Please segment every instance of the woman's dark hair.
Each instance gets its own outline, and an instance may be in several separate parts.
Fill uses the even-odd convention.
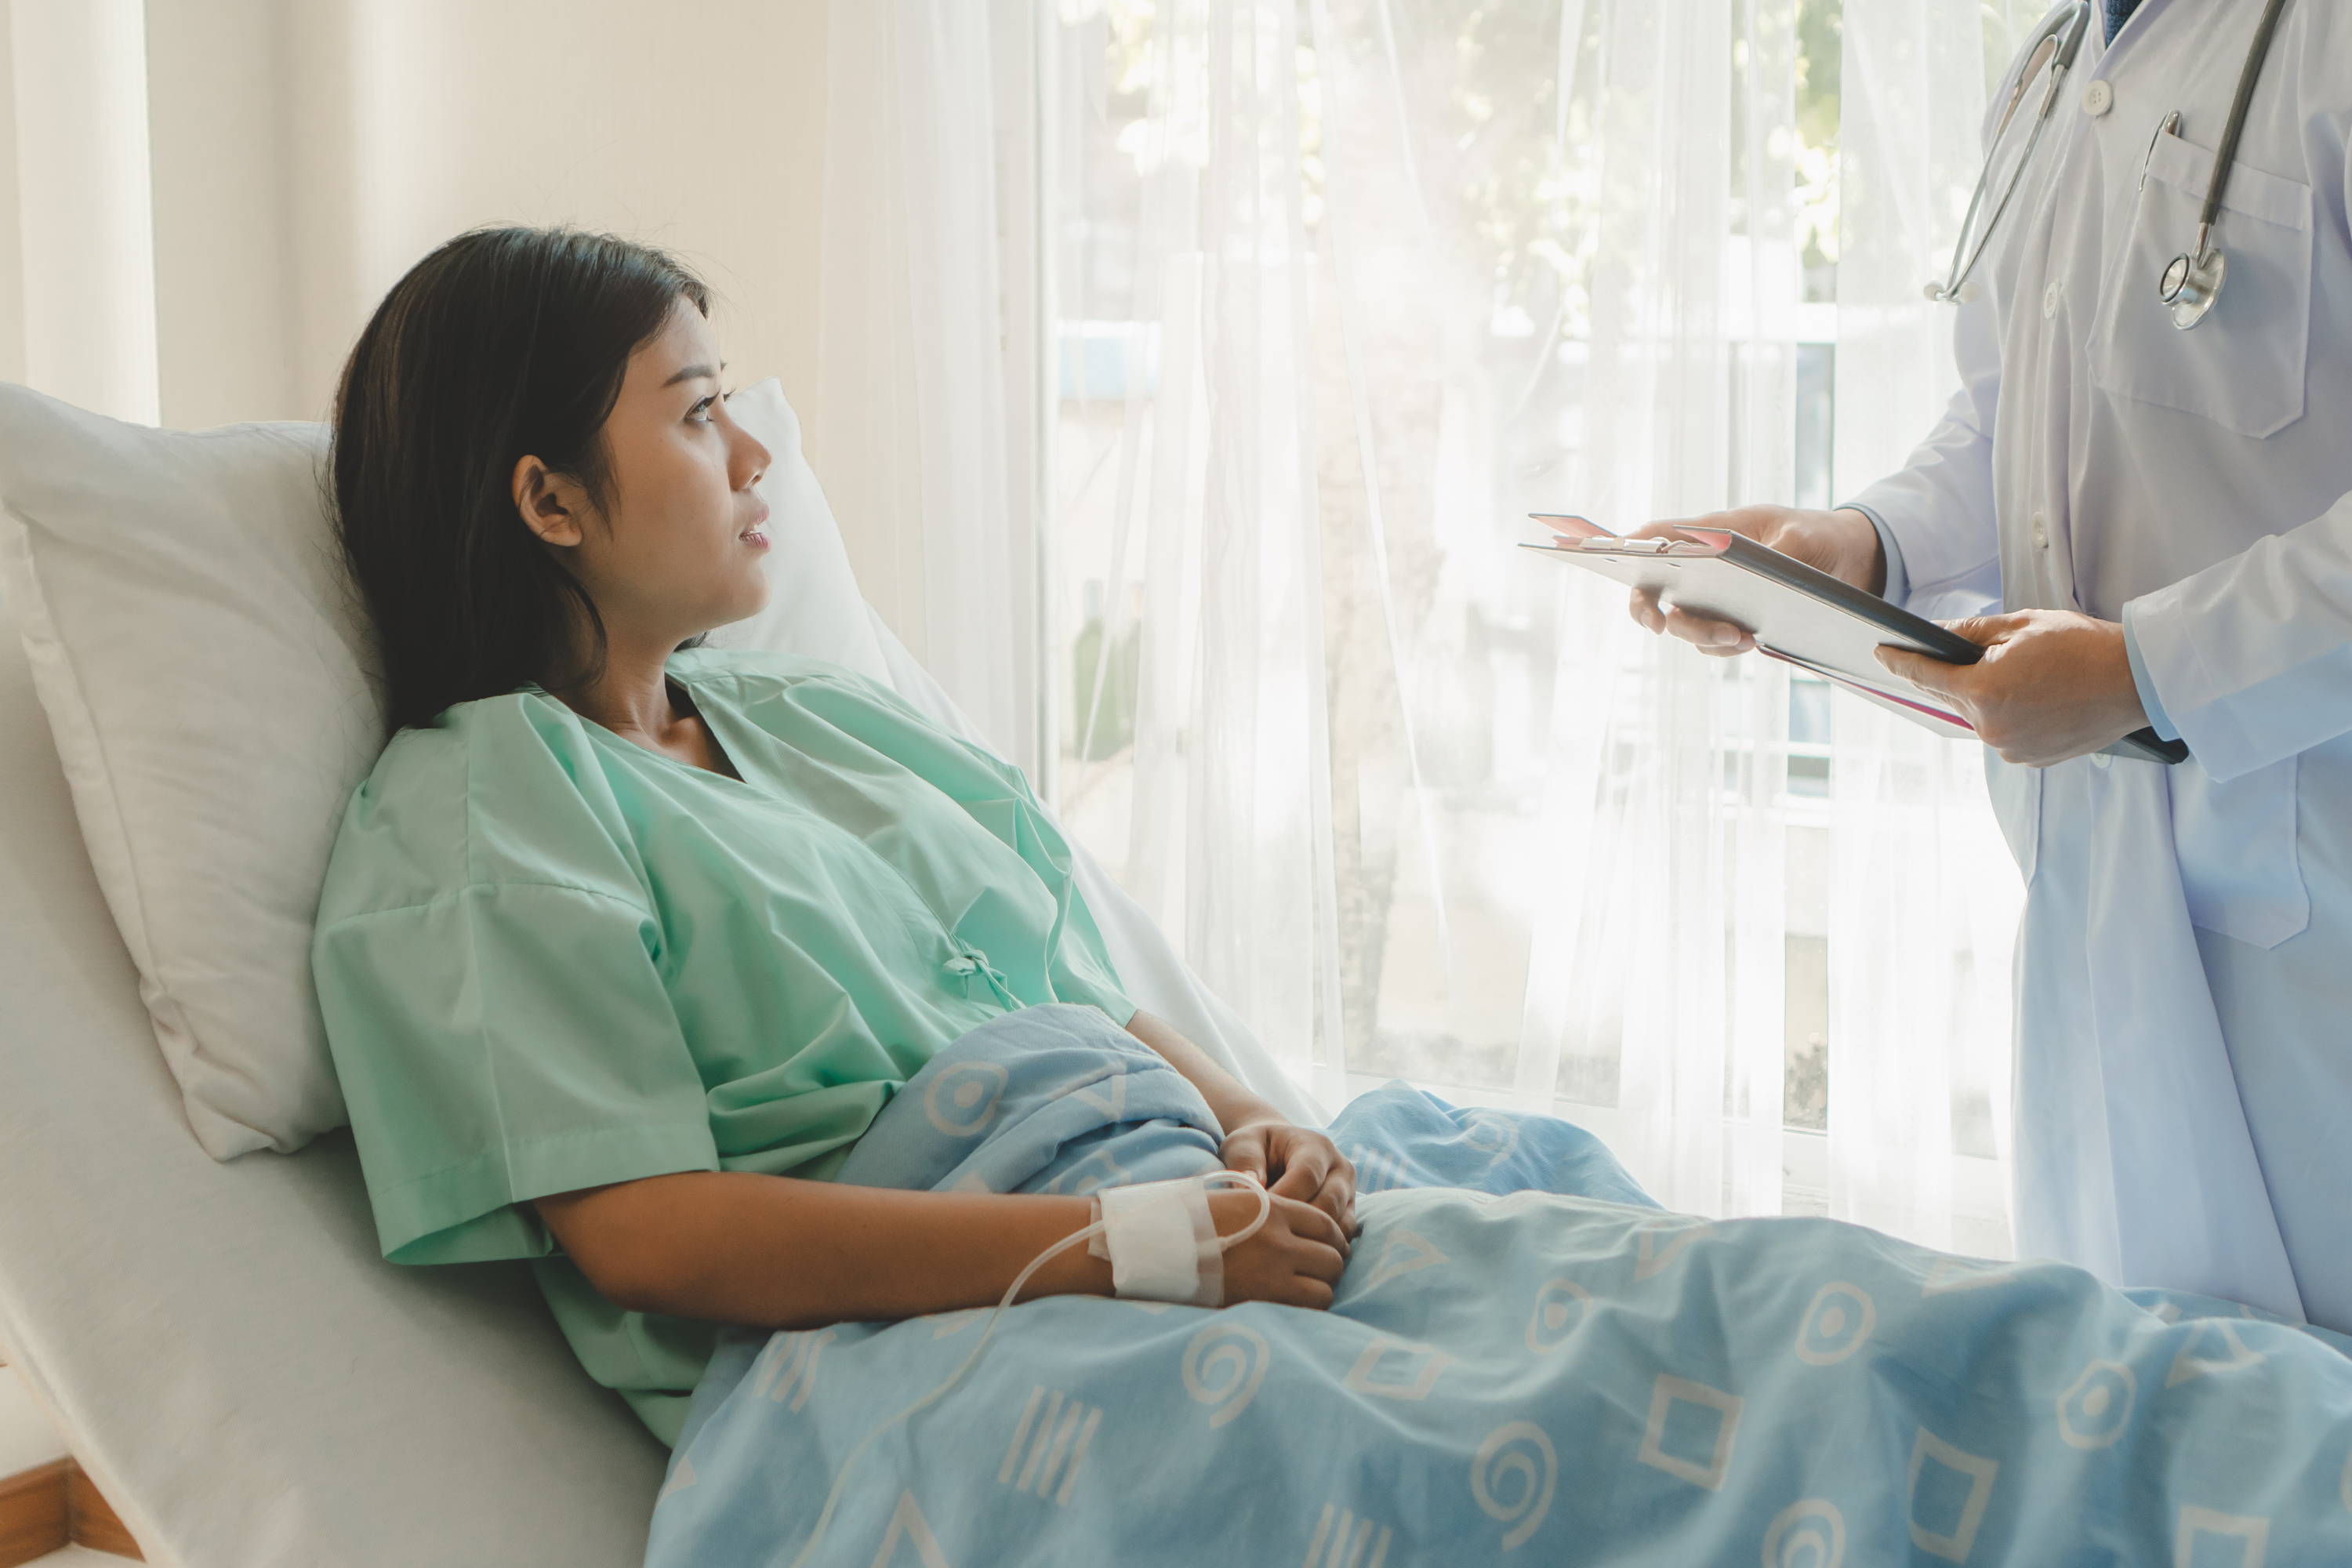
[[[342,371],[333,409],[331,462],[335,508],[344,561],[379,634],[391,731],[426,723],[452,703],[504,693],[529,680],[562,688],[597,678],[605,653],[605,629],[585,590],[534,538],[517,513],[511,489],[515,464],[527,454],[579,480],[600,509],[606,504],[610,475],[601,429],[616,403],[631,353],[657,335],[681,296],[708,316],[709,290],[688,268],[660,249],[598,232],[504,226],[459,234],[420,261],[388,292],[360,336]],[[583,616],[591,637],[586,665],[569,668],[572,624]]]

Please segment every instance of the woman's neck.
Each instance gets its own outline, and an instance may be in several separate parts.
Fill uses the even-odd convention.
[[[673,739],[679,725],[691,718],[691,710],[673,701],[666,667],[673,647],[652,644],[630,644],[615,638],[609,640],[601,669],[594,680],[552,692],[572,710],[614,732],[662,750]]]

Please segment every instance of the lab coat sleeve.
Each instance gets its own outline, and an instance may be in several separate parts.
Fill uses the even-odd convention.
[[[2164,710],[2159,694],[2156,691],[2152,676],[2134,629],[2127,618],[2123,623],[2123,632],[2130,674],[2149,728],[2162,740],[2179,742],[2181,736]]]
[[[1867,505],[1849,501],[1843,509],[1859,510],[1869,519],[1880,541],[1884,568],[1882,596],[1892,604],[1902,605],[1909,598],[1909,577],[1901,547],[1901,542],[1883,516]]]
[[[2158,732],[2184,741],[2200,765],[2216,780],[2231,780],[2352,731],[2352,492],[2317,517],[2198,573],[2126,604],[2121,614],[2137,683]],[[2347,162],[2343,206],[2337,212],[2352,212],[2352,160]]]
[[[2129,601],[2123,609],[2124,625],[2163,713],[2206,772],[2220,781],[2238,777],[2352,731],[2352,494],[2347,494],[2319,517],[2161,589]]]
[[[1955,353],[1961,381],[1939,423],[1903,467],[1842,503],[1864,511],[1881,531],[1889,567],[1886,597],[1925,615],[1974,614],[2000,598],[1990,437],[2000,392],[2000,353],[1995,307],[1982,289],[1957,308],[1954,330]]]

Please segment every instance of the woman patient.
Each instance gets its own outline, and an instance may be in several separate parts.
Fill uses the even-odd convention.
[[[759,612],[767,595],[760,481],[770,454],[730,417],[705,286],[663,252],[593,233],[505,227],[461,235],[421,261],[387,294],[349,356],[334,405],[333,472],[343,550],[379,632],[392,737],[346,809],[321,896],[313,970],[386,1258],[411,1265],[527,1258],[580,1361],[671,1445],[722,1323],[773,1328],[900,1318],[994,1303],[1029,1258],[1089,1223],[1089,1198],[848,1188],[828,1180],[897,1089],[960,1034],[1015,1008],[1061,1002],[1095,1005],[1193,1082],[1223,1126],[1223,1161],[1271,1184],[1272,1219],[1223,1258],[1225,1299],[1328,1307],[1353,1232],[1354,1172],[1322,1132],[1289,1125],[1171,1027],[1129,1003],[1070,872],[1068,851],[1017,770],[938,729],[887,688],[818,660],[701,647],[701,634]],[[1112,1293],[1108,1262],[1072,1247],[1037,1274],[1025,1294]],[[1242,1230],[1259,1199],[1230,1190],[1209,1199],[1221,1232]]]

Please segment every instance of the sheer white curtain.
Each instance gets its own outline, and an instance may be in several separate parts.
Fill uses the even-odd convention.
[[[1979,752],[1941,742],[1880,710],[1852,701],[1840,708],[1830,791],[1834,810],[1828,941],[1832,1004],[1827,1067],[1835,1107],[1827,1129],[1831,1212],[1938,1245],[1994,1253],[2006,1247],[2011,965],[2018,902],[2017,875],[1983,801]],[[1948,256],[1977,171],[1988,68],[2004,60],[2013,19],[2003,7],[1921,5],[1917,0],[1843,0],[1843,45],[1835,476],[1850,489],[1896,466],[1940,416],[1955,386],[1948,310],[1924,299],[1921,281]],[[1950,616],[1987,607],[1954,602],[1930,611]]]
[[[1115,756],[1110,768],[1080,759],[1060,775],[1065,808],[1081,812],[1101,853],[1204,977],[1331,1107],[1345,1099],[1340,1054],[1313,1047],[1337,1037],[1328,660],[1312,342],[1315,276],[1303,216],[1299,15],[1287,7],[1169,6],[1127,59],[1134,87],[1150,106],[1118,154],[1133,183],[1118,194],[1129,305],[1112,358],[1083,337],[1064,339],[1062,380],[1109,374],[1097,399],[1110,412],[1067,442],[1063,460],[1085,462],[1114,496],[1107,526],[1087,542],[1103,557],[1095,582],[1118,587],[1102,605],[1096,637],[1070,653],[1072,682],[1107,699],[1068,712],[1066,729],[1076,757]],[[1100,149],[1063,143],[1065,192]],[[1102,815],[1108,789],[1124,821]]]
[[[1664,5],[1618,0],[996,0],[1027,25],[1030,52],[929,50],[927,68],[967,79],[920,103],[992,107],[963,136],[1036,178],[1035,230],[999,220],[1000,300],[1045,299],[1035,339],[1042,489],[1039,658],[1046,763],[1061,815],[1325,1104],[1396,1075],[1462,1102],[1553,1110],[1596,1129],[1667,1205],[1705,1213],[1837,1212],[1925,1238],[2000,1253],[2007,929],[2016,899],[1967,749],[1880,729],[1872,711],[1761,660],[1712,661],[1633,628],[1618,593],[1512,545],[1538,536],[1526,511],[1577,510],[1617,528],[1749,500],[1827,500],[1901,457],[1939,405],[1937,322],[1916,296],[1965,187],[1990,40],[1978,0],[1848,0],[1843,47],[1832,6],[1761,0]],[[1858,162],[1870,181],[1918,187],[1907,205],[1836,199]],[[940,449],[928,418],[896,431],[914,466]],[[873,66],[875,90],[908,106],[904,61]],[[927,513],[919,548],[971,524]],[[955,339],[910,350],[953,372]]]
[[[1037,757],[1034,502],[1015,489],[1031,468],[1019,456],[1035,426],[1011,400],[1021,353],[1008,354],[999,189],[999,127],[1020,118],[998,113],[993,38],[1010,8],[966,0],[837,0],[830,6],[817,380],[806,417],[807,438],[840,516],[856,521],[848,541],[860,578],[902,639],[1000,751],[1025,760]]]

